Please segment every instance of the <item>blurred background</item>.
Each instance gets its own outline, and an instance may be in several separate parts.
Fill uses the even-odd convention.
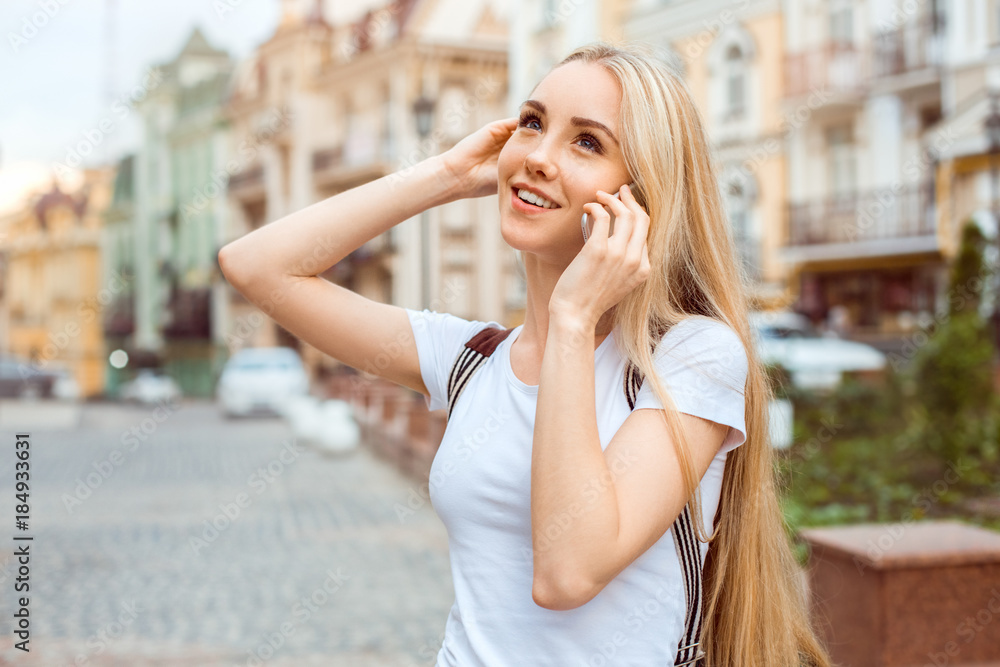
[[[817,551],[809,529],[878,525],[854,546],[874,564],[900,544],[911,554],[935,537],[902,538],[915,522],[948,521],[996,535],[1000,521],[1000,7],[996,0],[325,0],[7,0],[0,19],[0,425],[33,433],[36,604],[32,656],[16,650],[11,634],[0,638],[0,664],[259,664],[432,665],[453,597],[445,534],[429,503],[426,480],[445,422],[416,393],[344,365],[293,337],[235,291],[221,275],[216,256],[223,245],[284,215],[437,154],[489,121],[513,115],[536,82],[573,47],[596,39],[645,41],[687,80],[707,123],[734,240],[752,287],[752,330],[777,387],[771,415],[786,517],[805,574]],[[524,321],[524,273],[499,234],[496,196],[450,203],[404,222],[320,274],[373,300],[515,326]],[[1000,658],[1000,647],[979,632],[964,658]],[[1000,551],[975,535],[978,563],[1000,563]],[[13,548],[0,547],[0,581],[11,587]],[[13,457],[0,461],[4,489],[13,477]],[[14,604],[5,590],[0,609],[6,619]],[[975,584],[1000,582],[999,568]],[[14,515],[7,492],[0,507]]]

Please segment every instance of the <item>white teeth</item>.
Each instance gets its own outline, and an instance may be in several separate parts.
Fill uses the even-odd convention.
[[[556,206],[551,202],[544,198],[534,194],[524,189],[519,189],[517,195],[520,199],[547,209],[553,208]]]

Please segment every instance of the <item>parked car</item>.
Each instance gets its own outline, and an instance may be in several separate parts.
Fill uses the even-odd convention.
[[[43,398],[53,397],[53,387],[62,375],[59,371],[41,368],[37,365],[27,360],[12,356],[5,356],[0,359],[0,397]]]
[[[286,347],[245,348],[236,352],[225,364],[218,383],[216,393],[223,412],[227,417],[254,414],[283,415],[288,400],[293,397],[309,395],[309,378],[299,354],[293,349]]]
[[[763,362],[780,365],[788,371],[795,386],[812,389],[827,389],[835,387],[841,382],[844,373],[863,371],[878,371],[884,369],[886,362],[885,354],[873,347],[859,342],[844,340],[831,331],[820,335],[808,318],[801,314],[787,311],[761,312],[750,314],[750,324],[757,338],[758,352]]]
[[[74,376],[68,368],[62,367],[55,367],[51,370],[56,376],[51,393],[54,398],[65,400],[78,400],[81,396],[81,389]]]
[[[123,384],[119,395],[123,400],[136,402],[144,404],[153,404],[166,401],[172,401],[181,397],[182,392],[175,380],[159,369],[145,368],[138,370],[135,378]]]

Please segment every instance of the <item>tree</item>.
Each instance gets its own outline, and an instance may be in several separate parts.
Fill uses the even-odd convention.
[[[982,456],[995,445],[996,419],[990,414],[995,402],[993,380],[993,347],[989,339],[987,323],[979,312],[983,285],[990,275],[983,259],[983,251],[986,240],[976,224],[969,220],[964,226],[960,251],[951,268],[949,295],[949,318],[939,325],[915,357],[913,373],[916,387],[916,397],[922,406],[926,424],[924,431],[927,446],[942,459],[942,463],[956,462],[961,458]]]

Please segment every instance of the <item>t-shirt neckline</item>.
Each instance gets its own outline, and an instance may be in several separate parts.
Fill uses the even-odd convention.
[[[530,385],[525,383],[517,377],[513,371],[510,356],[510,350],[514,341],[519,335],[523,327],[523,323],[514,328],[511,333],[504,342],[502,352],[504,372],[512,386],[526,394],[537,395],[538,391],[539,385]],[[611,343],[615,330],[613,329],[604,339],[594,351],[595,361]]]

